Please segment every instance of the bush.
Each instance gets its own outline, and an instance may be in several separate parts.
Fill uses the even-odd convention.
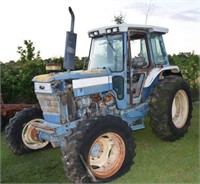
[[[34,86],[32,80],[33,77],[40,74],[44,74],[46,72],[45,69],[45,65],[43,61],[41,60],[34,60],[32,61],[23,63],[19,62],[10,62],[5,64],[1,64],[1,90],[4,102],[5,103],[36,103],[37,101],[34,92]]]
[[[199,99],[199,89],[200,85],[197,79],[198,79],[199,75],[199,68],[200,70],[199,61],[200,59],[199,55],[195,55],[194,53],[180,53],[177,55],[169,56],[170,64],[175,65],[177,65],[181,70],[183,76],[186,80],[190,86],[193,98],[193,101],[198,101]]]

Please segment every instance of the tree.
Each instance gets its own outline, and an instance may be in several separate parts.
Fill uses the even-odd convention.
[[[17,51],[20,55],[20,57],[18,61],[17,62],[11,61],[8,63],[2,64],[1,69],[1,80],[2,78],[1,86],[1,90],[5,103],[33,103],[37,102],[34,92],[34,86],[32,82],[32,79],[34,76],[46,73],[45,68],[45,63],[40,57],[40,52],[35,53],[35,48],[32,41],[28,40],[24,40],[24,42],[25,48],[19,46]]]
[[[21,62],[32,61],[36,59],[40,59],[40,52],[39,50],[36,54],[35,52],[35,48],[32,41],[30,40],[24,40],[25,50],[22,46],[18,46],[17,54],[18,52],[20,55],[20,59],[19,59]]]
[[[75,58],[75,70],[82,70],[83,69],[84,61],[83,61],[80,59],[79,58],[77,55]]]
[[[152,5],[152,0],[150,0],[149,5],[148,3],[148,7],[146,6],[147,4],[145,3],[145,7],[144,11],[145,17],[145,25],[147,25],[148,19],[149,18],[151,13],[152,13],[153,6]],[[146,7],[147,7],[147,8],[146,9]]]
[[[123,15],[121,11],[120,14],[116,16],[115,14],[114,17],[114,21],[116,24],[120,24],[125,23],[125,19],[126,15]]]

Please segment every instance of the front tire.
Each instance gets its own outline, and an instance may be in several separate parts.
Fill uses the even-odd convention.
[[[41,109],[37,108],[28,108],[16,113],[14,117],[10,119],[9,125],[6,128],[6,140],[10,150],[16,154],[21,154],[34,151],[35,150],[40,149],[44,147],[49,143],[47,142],[42,142],[38,140],[37,136],[37,132],[33,126],[32,127],[32,123],[37,122],[43,122],[43,115]]]
[[[150,107],[150,125],[154,133],[160,138],[164,140],[171,141],[178,139],[184,135],[187,131],[190,124],[191,117],[192,111],[192,100],[190,90],[188,85],[185,81],[181,76],[178,76],[168,76],[161,80],[155,88],[151,96]]]
[[[73,182],[77,183],[100,182],[107,182],[119,177],[129,171],[133,162],[133,158],[135,155],[135,146],[134,139],[132,131],[128,126],[126,122],[122,121],[121,118],[116,117],[112,116],[102,116],[95,119],[89,120],[87,122],[83,122],[73,134],[66,138],[66,144],[60,151],[64,154],[62,159],[67,177]]]
[[[3,116],[1,116],[1,123],[0,121],[1,132],[3,132],[5,128],[5,127],[9,120],[7,120],[9,119]]]

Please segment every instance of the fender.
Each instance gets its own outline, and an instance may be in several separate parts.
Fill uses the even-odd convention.
[[[181,73],[180,72],[180,70],[178,66],[166,66],[168,67],[160,68],[155,68],[151,70],[145,81],[144,88],[146,88],[150,86],[158,75],[162,72],[165,71],[169,71],[175,74]]]

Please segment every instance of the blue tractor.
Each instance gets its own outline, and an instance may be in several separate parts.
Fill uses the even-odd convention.
[[[178,139],[186,133],[190,123],[192,108],[192,103],[190,90],[188,85],[183,78],[179,69],[177,66],[170,66],[169,63],[163,40],[163,35],[168,32],[167,28],[145,25],[123,24],[116,25],[95,29],[88,32],[91,39],[91,44],[87,66],[84,70],[74,71],[75,59],[76,35],[74,32],[74,14],[71,8],[69,8],[72,17],[71,26],[71,30],[67,32],[64,63],[65,72],[53,72],[46,74],[37,76],[33,78],[35,92],[41,108],[28,108],[18,113],[11,119],[7,128],[6,138],[9,148],[16,154],[22,154],[43,148],[50,143],[53,147],[61,149],[62,155],[62,160],[66,176],[74,183],[107,182],[127,173],[130,169],[132,165],[136,146],[133,131],[145,128],[144,122],[144,118],[150,116],[150,125],[154,133],[160,138],[167,141],[173,141]]]

